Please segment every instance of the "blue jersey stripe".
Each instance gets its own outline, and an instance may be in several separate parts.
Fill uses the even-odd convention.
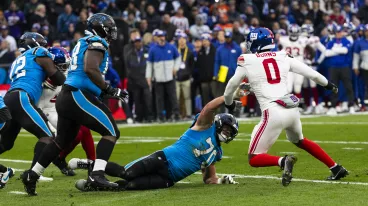
[[[3,129],[6,123],[5,121],[4,123],[0,123],[0,131]]]
[[[19,91],[20,101],[21,105],[24,110],[36,125],[40,127],[49,137],[51,137],[53,136],[49,128],[44,120],[38,112],[33,106],[30,102],[30,98],[28,97],[27,93],[23,91]]]
[[[139,161],[143,159],[148,157],[150,155],[146,156],[145,156],[131,162],[124,166],[124,169],[127,170],[128,169],[133,165]]]
[[[99,108],[90,102],[83,94],[80,90],[76,90],[78,91],[73,91],[72,94],[73,98],[76,103],[80,108],[91,116],[99,122],[110,132],[112,136],[116,136],[116,133],[113,125],[107,115]]]

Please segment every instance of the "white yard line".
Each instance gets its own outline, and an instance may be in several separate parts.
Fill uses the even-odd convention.
[[[341,149],[348,150],[362,150],[365,148],[354,148],[346,147]]]
[[[32,163],[32,161],[28,160],[21,160],[7,159],[0,159],[0,162],[6,162],[21,163]]]
[[[24,195],[28,194],[26,192],[16,191],[10,191],[7,193],[11,194]]]

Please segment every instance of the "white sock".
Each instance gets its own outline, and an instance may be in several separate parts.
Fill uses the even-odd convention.
[[[106,165],[107,165],[107,161],[100,159],[96,159],[94,165],[93,171],[105,171]]]
[[[32,170],[38,174],[40,177],[42,175],[45,169],[44,167],[37,162],[33,167]]]
[[[330,167],[330,170],[337,166],[336,162],[334,165],[335,166]]]
[[[281,163],[284,157],[280,157],[278,161],[278,164],[281,168]]]

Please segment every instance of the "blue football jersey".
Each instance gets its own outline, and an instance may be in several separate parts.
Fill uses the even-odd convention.
[[[163,150],[167,159],[169,170],[169,174],[171,179],[175,182],[177,182],[196,172],[201,169],[201,165],[207,167],[213,163],[222,159],[222,150],[221,146],[217,142],[215,125],[213,124],[209,129],[202,131],[195,131],[189,128],[181,137],[179,140],[172,145],[165,148]],[[193,126],[197,119],[199,115],[197,115],[192,126]]]
[[[2,96],[0,96],[0,109],[4,108],[5,107],[7,106],[5,104]]]
[[[79,39],[77,44],[74,48],[72,52],[72,59],[71,64],[69,68],[68,73],[65,84],[69,85],[84,91],[90,92],[96,96],[100,96],[101,92],[100,88],[92,82],[84,71],[84,57],[86,50],[90,47],[101,47],[105,49],[104,53],[104,57],[99,68],[101,73],[101,75],[105,75],[108,68],[108,44],[105,39],[98,36],[90,35]]]
[[[10,90],[17,89],[21,89],[28,93],[28,94],[31,99],[36,105],[42,93],[42,84],[46,77],[46,71],[34,60],[38,57],[48,57],[52,58],[52,54],[44,47],[36,47],[26,51],[22,54],[16,58],[16,60],[12,63],[11,70],[9,76],[11,81],[11,85]]]

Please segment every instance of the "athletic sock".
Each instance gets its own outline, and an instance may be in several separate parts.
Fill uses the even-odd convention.
[[[33,166],[32,170],[37,173],[38,176],[41,176],[43,173],[45,169],[45,167],[44,167],[40,164],[38,162]]]
[[[38,141],[35,146],[34,149],[34,155],[32,163],[31,168],[35,165],[39,158],[42,153],[43,150],[47,144],[43,142]]]
[[[125,171],[124,167],[120,165],[113,162],[108,162],[106,166],[105,173],[110,176],[123,178],[124,180]]]
[[[333,167],[336,163],[332,159],[319,145],[312,141],[306,138],[304,138],[302,142],[299,146],[302,150],[303,149],[326,165],[329,168]]]
[[[0,172],[3,173],[7,172],[7,167],[4,166],[0,164]]]
[[[304,101],[306,106],[309,107],[310,105],[310,89],[308,88],[304,88],[302,89],[303,91]]]
[[[109,140],[102,138],[99,142],[96,149],[97,156],[94,166],[93,171],[97,171],[102,170],[104,171],[108,160],[109,160],[110,157],[112,152],[115,145],[115,143]]]
[[[249,164],[253,167],[263,167],[276,166],[280,166],[279,164],[279,160],[281,164],[281,162],[283,157],[276,156],[272,156],[267,154],[257,154],[250,159]]]
[[[318,90],[315,86],[315,88],[311,88],[314,101],[317,106],[319,102]]]
[[[80,131],[78,135],[81,135],[81,143],[84,150],[86,154],[87,158],[87,159],[92,160],[94,161],[96,158],[96,154],[93,137],[92,136],[91,131],[87,128],[83,126],[81,126]]]

